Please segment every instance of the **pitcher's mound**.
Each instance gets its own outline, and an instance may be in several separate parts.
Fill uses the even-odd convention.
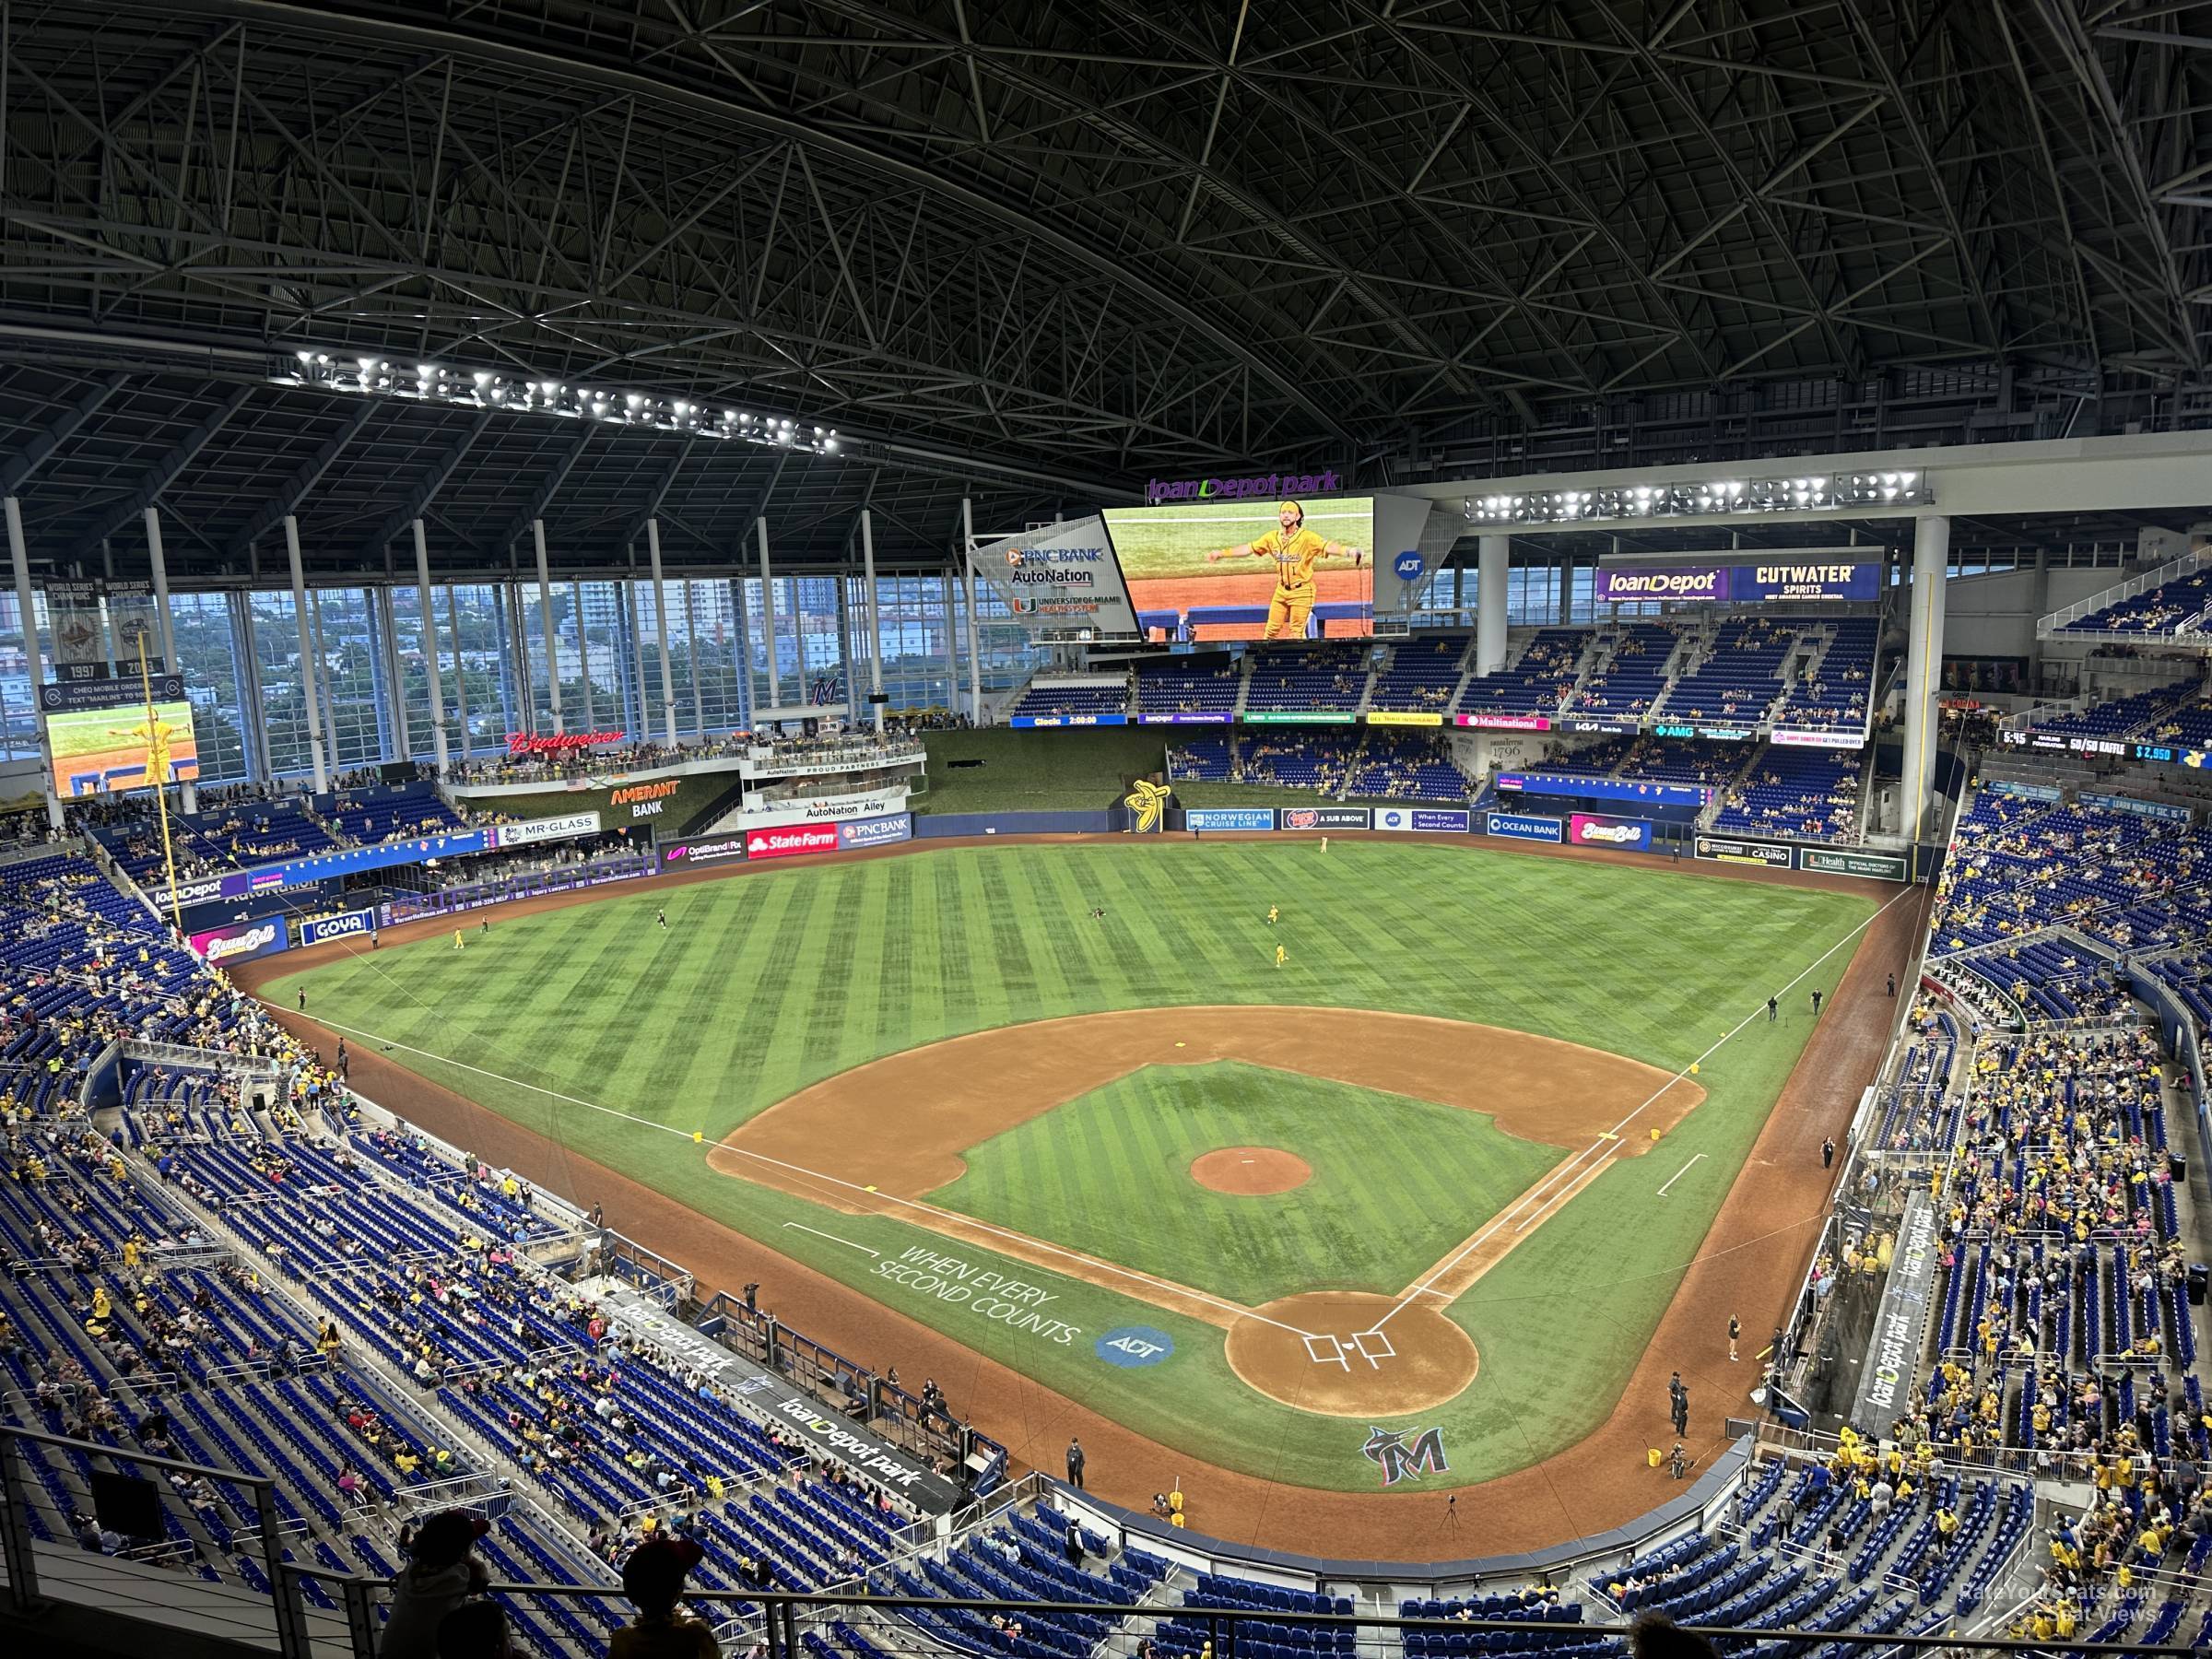
[[[1324,1415],[1384,1419],[1430,1408],[1454,1398],[1476,1378],[1480,1359],[1469,1335],[1422,1299],[1392,1314],[1394,1298],[1368,1292],[1320,1291],[1282,1299],[1234,1322],[1226,1339],[1228,1359],[1240,1379],[1261,1394],[1296,1408]]]
[[[1233,1195],[1268,1195],[1288,1191],[1306,1183],[1313,1175],[1310,1164],[1295,1155],[1277,1148],[1244,1147],[1217,1149],[1201,1155],[1189,1169],[1192,1178],[1208,1190]]]

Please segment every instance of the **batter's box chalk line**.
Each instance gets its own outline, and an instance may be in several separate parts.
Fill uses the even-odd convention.
[[[1349,1339],[1352,1347],[1375,1369],[1379,1369],[1382,1359],[1396,1357],[1396,1351],[1385,1335],[1379,1328],[1356,1334]]]
[[[1344,1344],[1335,1335],[1308,1335],[1302,1338],[1310,1359],[1315,1364],[1335,1363],[1349,1371],[1349,1362]]]

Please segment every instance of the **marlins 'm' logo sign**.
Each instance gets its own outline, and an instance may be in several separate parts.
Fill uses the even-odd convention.
[[[1133,815],[1131,833],[1156,833],[1161,828],[1166,804],[1171,792],[1169,786],[1138,779],[1133,782],[1124,804]]]
[[[1427,1473],[1449,1473],[1449,1468],[1440,1427],[1424,1430],[1393,1430],[1373,1427],[1361,1449],[1363,1455],[1379,1465],[1384,1488],[1394,1487],[1403,1478]],[[1408,1434],[1413,1437],[1410,1446],[1406,1442]]]

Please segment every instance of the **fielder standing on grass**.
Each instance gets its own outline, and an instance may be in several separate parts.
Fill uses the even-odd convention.
[[[1328,539],[1304,526],[1304,511],[1298,502],[1286,500],[1278,506],[1278,527],[1235,547],[1207,549],[1205,557],[1209,564],[1229,558],[1254,557],[1273,559],[1277,566],[1277,585],[1270,604],[1262,641],[1274,641],[1288,630],[1292,638],[1303,638],[1318,592],[1314,566],[1324,558],[1349,556],[1358,569],[1364,564],[1364,550]]]

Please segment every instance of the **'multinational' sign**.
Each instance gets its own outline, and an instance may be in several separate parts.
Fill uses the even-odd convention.
[[[1939,1213],[1927,1194],[1914,1191],[1908,1200],[1848,1422],[1865,1433],[1881,1435],[1901,1412],[1915,1371],[1940,1249]]]

